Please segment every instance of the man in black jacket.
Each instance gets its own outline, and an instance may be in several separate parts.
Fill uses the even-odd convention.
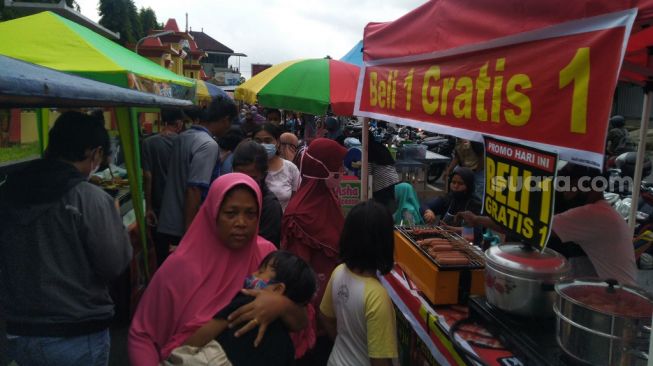
[[[114,305],[109,295],[108,284],[122,273],[131,258],[132,251],[126,231],[112,198],[100,188],[87,182],[88,178],[100,166],[110,149],[109,136],[100,119],[77,112],[66,112],[59,117],[49,133],[49,145],[44,158],[31,162],[23,169],[9,176],[0,190],[0,301],[1,317],[6,320],[9,357],[22,365],[107,365],[110,346],[109,328],[114,312]]]

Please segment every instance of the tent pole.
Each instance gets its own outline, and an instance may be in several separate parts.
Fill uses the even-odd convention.
[[[651,114],[651,106],[653,99],[653,90],[648,84],[645,90],[646,92],[644,96],[643,111],[640,126],[640,133],[638,146],[637,157],[632,190],[632,194],[631,209],[628,222],[633,235],[636,222],[636,216],[640,191],[640,187],[642,179],[642,168],[644,160],[646,148],[646,139],[650,116]]]
[[[140,160],[139,130],[137,119],[137,112],[133,109],[125,107],[117,107],[116,112],[121,143],[121,146],[125,154],[125,164],[127,169],[133,207],[136,218],[138,232],[142,247],[142,264],[147,282],[150,279],[149,260],[145,222],[145,212],[143,203],[144,197],[142,186],[142,176]]]
[[[369,198],[368,187],[369,176],[368,157],[368,153],[369,141],[368,137],[369,123],[369,119],[366,117],[362,119],[362,156],[361,179],[362,196],[360,200],[365,201]]]
[[[49,120],[50,112],[49,108],[40,108],[36,110],[37,121],[37,125],[39,136],[39,145],[41,157],[43,157],[48,144],[49,134]]]

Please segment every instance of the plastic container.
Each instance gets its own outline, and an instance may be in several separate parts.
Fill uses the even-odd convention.
[[[461,236],[467,241],[471,243],[474,243],[474,229],[471,225],[470,227],[463,219],[462,226],[462,232]]]

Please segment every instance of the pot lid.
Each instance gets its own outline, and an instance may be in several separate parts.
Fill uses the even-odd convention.
[[[633,286],[620,285],[616,280],[584,279],[576,279],[558,282],[555,286],[556,292],[562,297],[582,306],[594,311],[615,316],[631,318],[651,318],[653,311],[653,299],[650,294],[643,290]]]
[[[569,272],[570,268],[569,264],[565,257],[553,250],[546,248],[541,252],[529,246],[515,243],[516,244],[506,244],[490,247],[485,254],[489,264],[508,272],[526,275],[529,277],[540,277],[544,275],[563,275]]]

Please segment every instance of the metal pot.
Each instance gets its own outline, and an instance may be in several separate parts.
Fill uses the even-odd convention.
[[[517,244],[505,244],[491,247],[485,252],[486,260],[486,271],[485,294],[489,303],[504,311],[523,316],[554,317],[552,307],[555,300],[554,284],[569,275],[570,265],[564,257],[555,251],[548,249],[540,252],[527,245]]]
[[[647,365],[651,319],[653,311],[653,300],[649,294],[635,287],[621,286],[615,280],[577,279],[560,282],[554,286],[557,296],[554,310],[557,316],[556,324],[558,344],[565,352],[576,360],[594,365]]]

